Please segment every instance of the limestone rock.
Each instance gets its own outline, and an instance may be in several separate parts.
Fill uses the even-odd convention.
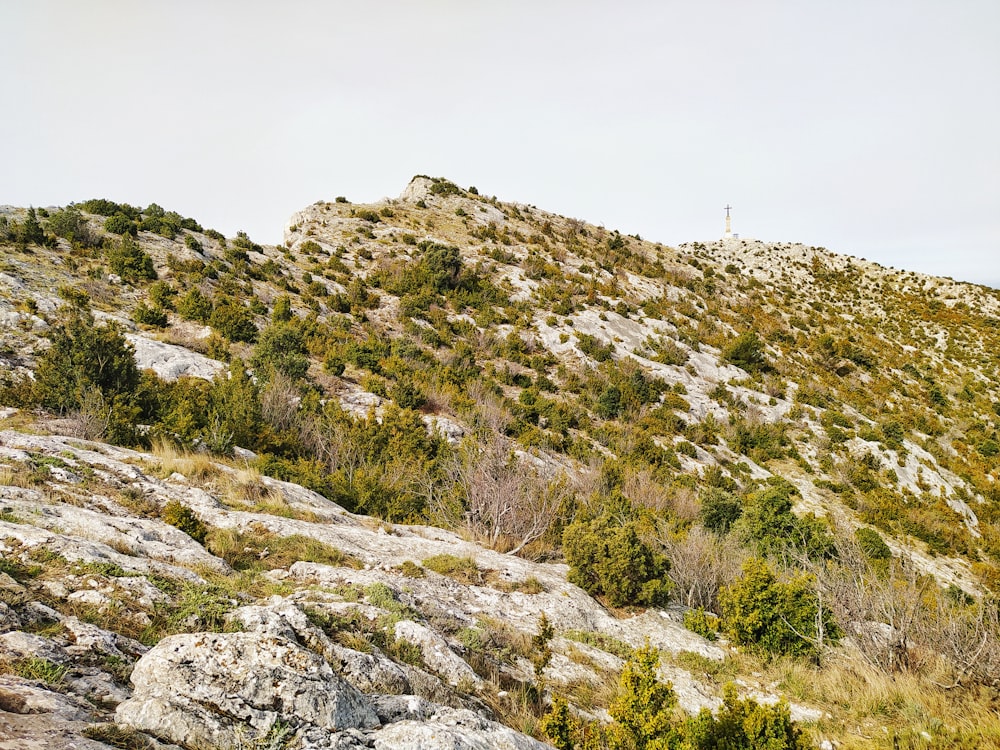
[[[234,746],[248,730],[256,736],[269,732],[277,722],[296,727],[311,725],[333,733],[347,728],[370,729],[379,725],[379,720],[366,697],[333,672],[320,656],[286,639],[254,633],[201,633],[176,635],[164,639],[138,661],[132,673],[133,697],[118,707],[116,720],[171,742],[188,745]]]
[[[375,735],[373,745],[376,750],[545,750],[548,746],[501,724],[485,719],[470,710],[462,709],[439,708],[430,715],[424,713],[418,718],[398,721],[389,725]]]
[[[83,737],[80,733],[89,721],[93,721],[92,706],[82,699],[34,685],[28,681],[8,675],[0,675],[0,750],[108,750],[106,745]]]
[[[41,658],[56,663],[64,663],[69,659],[65,650],[50,639],[37,635],[20,631],[11,631],[0,636],[0,660],[13,660],[33,658]]]
[[[451,685],[456,686],[463,682],[473,686],[481,680],[468,664],[452,651],[445,640],[439,635],[426,627],[410,620],[403,620],[395,624],[395,635],[412,643],[419,647],[425,663],[436,673]]]
[[[134,346],[136,363],[140,369],[151,369],[164,380],[172,381],[182,376],[188,376],[210,380],[227,366],[223,363],[182,347],[158,341],[136,334],[126,334],[126,338]]]
[[[9,606],[0,600],[0,632],[4,632],[14,630],[21,628],[23,624],[17,613]]]

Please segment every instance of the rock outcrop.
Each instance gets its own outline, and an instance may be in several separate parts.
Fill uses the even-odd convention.
[[[528,685],[535,677],[523,645],[536,633],[542,612],[557,630],[544,680],[551,686],[613,682],[622,658],[566,634],[594,632],[623,648],[651,643],[666,652],[692,651],[707,659],[722,659],[726,651],[681,627],[681,610],[653,610],[631,617],[616,617],[566,579],[567,567],[498,554],[439,528],[372,523],[295,484],[260,477],[255,480],[290,511],[283,517],[234,507],[227,493],[241,481],[238,471],[219,463],[190,472],[171,458],[67,438],[0,431],[0,458],[9,468],[44,466],[44,486],[0,486],[0,548],[7,573],[0,573],[0,660],[21,670],[25,678],[5,677],[0,687],[1,719],[11,738],[57,737],[48,748],[103,746],[79,733],[89,726],[91,738],[125,732],[154,748],[157,742],[189,748],[227,748],[293,738],[302,748],[448,748],[528,750],[544,745],[497,722],[496,708],[514,699],[494,684]],[[231,568],[194,539],[157,517],[169,502],[189,508],[208,528],[307,539],[345,554],[343,565],[299,561],[257,577],[254,589],[223,592],[208,582],[218,575],[238,583]],[[662,675],[672,680],[685,710],[718,705],[716,691],[677,667]],[[481,579],[473,585],[424,568],[420,562],[443,554],[472,560]],[[148,650],[136,637],[156,642]]]

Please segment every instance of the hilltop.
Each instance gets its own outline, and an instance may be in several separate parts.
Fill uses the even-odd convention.
[[[990,708],[1000,653],[995,595],[1000,587],[1000,384],[1000,291],[881,266],[810,245],[730,239],[672,247],[464,189],[445,179],[417,176],[398,198],[359,206],[342,197],[308,206],[288,219],[282,246],[259,245],[242,232],[232,239],[155,205],[142,209],[102,199],[46,209],[0,208],[0,416],[0,711],[0,725],[24,742],[178,743],[191,747],[297,742],[310,747],[401,747],[425,731],[427,746],[524,747],[547,737],[564,698],[577,733],[620,724],[614,688],[649,645],[659,650],[658,674],[673,682],[679,713],[726,709],[724,684],[763,706],[782,697],[808,741],[848,747],[949,746],[999,741]],[[281,698],[218,665],[253,658]],[[189,659],[204,659],[205,684],[184,675]]]

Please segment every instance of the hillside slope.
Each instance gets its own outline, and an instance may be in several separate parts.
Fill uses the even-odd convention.
[[[785,695],[812,738],[859,746],[996,740],[988,714],[1000,649],[993,596],[998,587],[1000,291],[891,269],[810,246],[732,240],[667,247],[520,204],[504,203],[438,178],[416,177],[398,199],[360,206],[343,199],[315,204],[290,217],[282,247],[259,246],[243,233],[232,240],[154,205],[142,210],[100,199],[61,209],[0,209],[0,357],[4,362],[0,537],[4,543],[3,648],[5,706],[37,699],[68,739],[116,705],[119,720],[168,741],[221,746],[289,722],[306,745],[350,725],[336,742],[401,747],[410,720],[482,736],[489,747],[531,746],[493,719],[535,734],[552,697],[566,696],[582,722],[604,719],[624,657],[647,642],[659,649],[683,710],[719,709],[725,681],[759,701]],[[198,685],[178,703],[125,675],[146,648],[173,675],[166,647],[188,649],[183,633],[222,631],[213,645],[221,660],[246,658],[232,629],[276,640],[275,663],[319,653],[338,704],[285,715],[244,684],[241,702],[200,714]],[[798,601],[762,631],[748,633],[744,583],[760,573],[766,591]],[[542,612],[554,628],[551,662],[537,662]],[[145,374],[128,372],[108,331],[119,332]],[[55,697],[38,682],[31,659],[68,697]],[[429,702],[403,705],[389,694],[417,694]],[[46,730],[10,722],[23,739]],[[88,693],[100,697],[97,710],[74,702]],[[76,348],[109,353],[96,363]]]

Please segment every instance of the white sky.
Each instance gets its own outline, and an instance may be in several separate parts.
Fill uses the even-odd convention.
[[[733,231],[767,241],[798,241],[904,268],[1000,286],[1000,2],[996,0],[571,1],[457,0],[342,2],[1,0],[0,203],[56,205],[99,196],[143,206],[154,201],[230,235],[243,228],[258,242],[279,243],[284,222],[296,209],[341,195],[358,202],[398,195],[415,173],[443,176],[504,200],[523,202],[668,244],[720,237],[726,203],[733,204]]]

